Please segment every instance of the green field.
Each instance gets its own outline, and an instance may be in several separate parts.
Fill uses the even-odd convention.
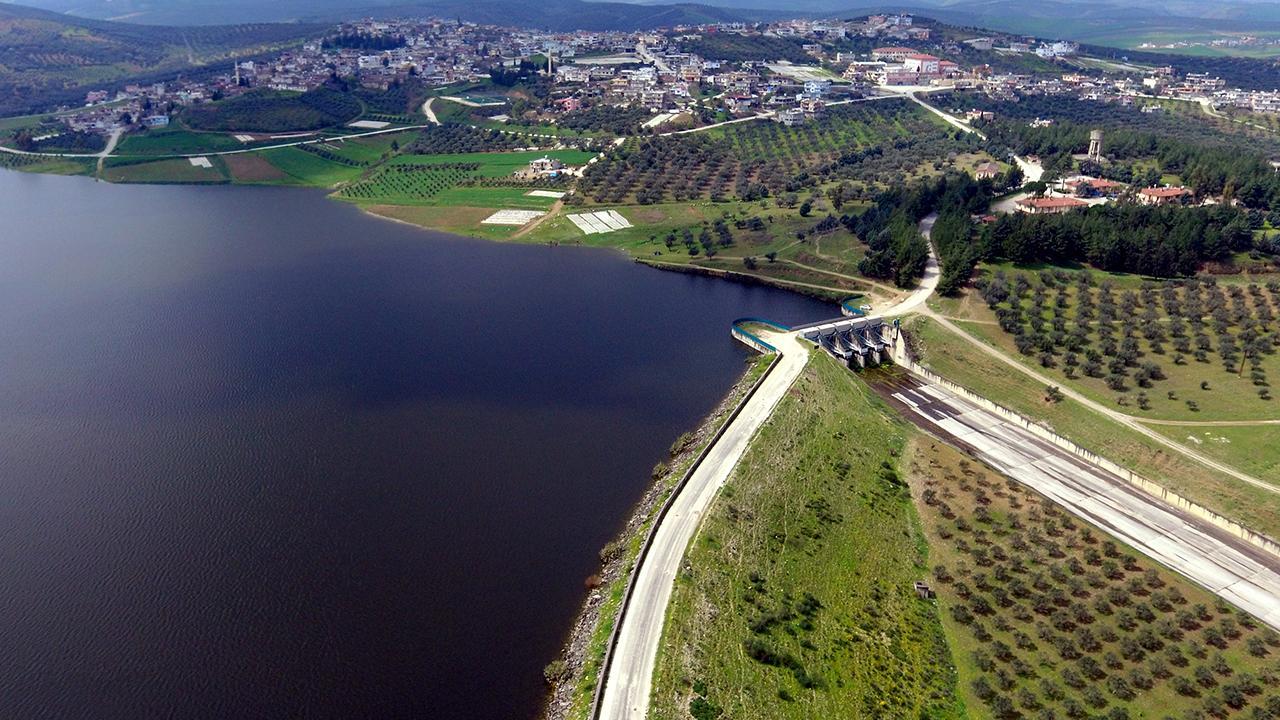
[[[442,191],[452,189],[454,185],[471,176],[475,171],[474,164],[422,164],[418,165],[390,164],[377,170],[371,175],[340,190],[337,196],[361,202],[377,202],[411,204],[418,204],[432,199]]]
[[[932,580],[959,675],[961,692],[973,717],[1019,718],[1269,718],[1280,701],[1274,690],[1280,667],[1280,637],[1253,618],[1228,606],[1180,576],[1140,556],[1025,487],[965,458],[959,451],[930,439],[919,439],[908,453],[913,492],[929,541]]]
[[[570,166],[581,166],[594,157],[594,153],[576,150],[552,150],[550,151],[530,151],[487,153],[463,153],[420,155],[400,155],[390,159],[392,164],[478,163],[477,176],[494,178],[511,176],[515,171],[528,165],[530,161],[546,156],[553,159],[557,159]]]
[[[664,718],[938,718],[966,717],[956,697],[952,663],[935,604],[916,598],[911,582],[927,577],[926,548],[898,458],[911,431],[885,408],[860,380],[829,357],[815,352],[806,370],[766,424],[706,516],[677,581],[659,653],[651,717]]]
[[[1151,425],[1152,429],[1193,450],[1237,468],[1255,477],[1262,478],[1280,478],[1280,424],[1244,426],[1198,425]]]
[[[230,182],[225,163],[216,157],[210,157],[211,168],[193,166],[188,159],[169,159],[127,164],[113,164],[108,162],[104,170],[104,178],[110,182],[127,183],[185,184],[189,183],[200,184]]]
[[[989,358],[960,338],[927,318],[918,318],[909,325],[909,333],[919,344],[921,362],[946,378],[1033,419],[1043,421],[1054,430],[1084,447],[1163,485],[1179,494],[1268,535],[1280,537],[1280,514],[1274,512],[1278,497],[1273,493],[1226,477],[1068,399],[1056,403],[1046,399],[1045,387],[1040,383]]]
[[[126,135],[117,148],[116,154],[121,156],[140,155],[175,155],[209,153],[237,150],[253,147],[254,143],[243,143],[226,133],[193,131],[172,126],[164,129],[153,129]]]
[[[263,151],[257,154],[288,175],[298,184],[320,187],[331,187],[337,184],[354,180],[361,175],[363,169],[333,162],[294,147],[288,147]]]
[[[1047,270],[1033,274],[1021,272],[984,274],[979,286],[1007,288],[1007,297],[989,306],[976,300],[964,329],[1099,401],[1115,405],[1132,415],[1159,419],[1194,420],[1280,419],[1280,403],[1271,400],[1270,376],[1280,369],[1275,352],[1280,343],[1275,316],[1280,312],[1280,285],[1255,283],[1223,285],[1196,280],[1115,284],[1083,274]]]

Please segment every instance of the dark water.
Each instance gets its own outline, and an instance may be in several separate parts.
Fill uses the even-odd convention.
[[[599,547],[616,531],[669,443],[714,406],[740,372],[746,352],[728,337],[728,321],[750,313],[795,322],[831,313],[828,307],[789,294],[646,269],[603,251],[502,245],[452,238],[376,220],[313,192],[280,189],[128,187],[0,171],[0,718],[122,718],[530,718],[541,707],[541,667],[553,657],[579,603]]]

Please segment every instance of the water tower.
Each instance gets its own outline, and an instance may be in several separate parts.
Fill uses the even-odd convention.
[[[1102,162],[1103,142],[1103,131],[1100,129],[1095,129],[1090,132],[1088,155],[1088,159],[1093,162],[1098,163]]]

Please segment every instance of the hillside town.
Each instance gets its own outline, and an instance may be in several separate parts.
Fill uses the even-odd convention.
[[[735,23],[676,27],[664,31],[551,33],[436,19],[358,22],[339,25],[328,38],[313,40],[268,60],[243,60],[208,79],[188,79],[88,92],[83,109],[61,115],[67,126],[75,131],[105,133],[125,127],[164,127],[181,107],[227,99],[257,90],[305,92],[337,80],[366,89],[383,90],[414,80],[432,88],[481,83],[501,73],[529,73],[551,85],[543,103],[522,109],[542,122],[555,122],[555,117],[600,104],[643,108],[654,115],[645,127],[657,127],[683,119],[694,124],[761,113],[790,126],[820,114],[827,103],[860,97],[878,87],[902,90],[949,88],[977,90],[997,99],[1012,100],[1025,95],[1057,95],[1128,104],[1140,98],[1168,98],[1261,113],[1280,113],[1280,90],[1257,91],[1229,87],[1222,79],[1194,73],[1178,76],[1171,67],[1096,69],[1075,62],[1078,44],[1005,35],[959,38],[906,15],[874,15],[854,21],[790,20],[761,25]],[[737,45],[761,43],[789,57],[776,60],[738,59]],[[1055,72],[1015,72],[1022,58],[1050,66]],[[510,116],[496,109],[493,116],[505,122]]]

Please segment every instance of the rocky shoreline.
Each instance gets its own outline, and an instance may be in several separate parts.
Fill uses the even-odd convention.
[[[592,638],[603,619],[602,612],[611,591],[617,583],[625,583],[635,558],[630,549],[647,530],[649,523],[675,484],[751,387],[759,375],[753,371],[756,358],[752,357],[748,368],[713,411],[695,429],[675,441],[672,454],[654,469],[662,468],[634,508],[623,528],[600,552],[602,564],[598,573],[586,579],[589,590],[559,655],[547,666],[546,673],[550,688],[542,717],[546,720],[579,720],[586,717],[585,708],[575,704],[575,694],[587,665]]]

